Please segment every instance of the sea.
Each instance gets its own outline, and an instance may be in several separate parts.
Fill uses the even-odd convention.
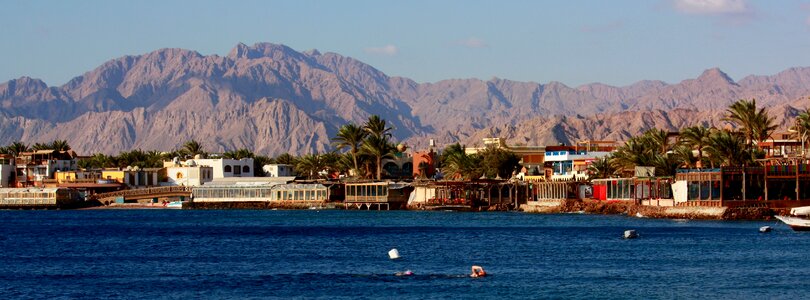
[[[798,233],[775,221],[709,221],[656,219],[584,214],[531,214],[516,212],[463,213],[457,212],[308,210],[99,210],[19,211],[0,211],[0,299],[437,299],[684,299],[701,298],[724,299],[801,299],[810,295],[810,234]],[[483,266],[489,276],[477,278],[469,277],[471,265]],[[633,229],[640,235],[635,239],[623,239],[623,231]],[[759,233],[760,226],[773,226],[772,233]],[[388,253],[396,248],[400,258],[392,261]],[[395,275],[411,269],[413,276]]]

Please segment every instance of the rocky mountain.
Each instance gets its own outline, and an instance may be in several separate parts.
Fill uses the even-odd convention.
[[[226,56],[204,55],[185,49],[163,49],[137,56],[126,56],[109,61],[59,87],[50,87],[40,80],[24,77],[0,84],[0,146],[19,140],[29,143],[66,139],[80,153],[113,153],[138,148],[144,149],[173,150],[192,138],[202,142],[207,151],[218,152],[245,147],[267,156],[286,152],[298,154],[331,151],[330,139],[340,126],[348,122],[361,123],[375,113],[393,124],[395,139],[419,148],[426,146],[428,139],[435,139],[440,145],[456,142],[472,145],[489,136],[506,137],[509,142],[533,145],[568,143],[581,139],[609,139],[622,140],[654,127],[672,130],[695,124],[726,126],[720,121],[723,110],[736,100],[755,98],[784,124],[810,104],[810,68],[793,68],[771,76],[748,76],[737,82],[718,69],[709,69],[696,78],[673,84],[656,81],[642,81],[622,88],[596,83],[571,88],[559,82],[544,83],[519,82],[496,78],[488,80],[454,79],[430,83],[419,83],[406,78],[390,76],[360,61],[333,53],[321,53],[316,50],[300,52],[283,45],[260,43],[252,46],[239,44]]]

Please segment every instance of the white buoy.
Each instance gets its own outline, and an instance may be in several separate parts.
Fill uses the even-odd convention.
[[[399,259],[400,257],[398,250],[394,248],[395,249],[391,249],[388,253],[389,256],[391,260],[395,259]]]
[[[638,236],[637,232],[634,230],[626,230],[624,233],[624,238],[626,239],[630,239],[637,238]]]
[[[771,231],[773,229],[769,226],[763,226],[759,228],[759,231],[762,233],[766,233]]]

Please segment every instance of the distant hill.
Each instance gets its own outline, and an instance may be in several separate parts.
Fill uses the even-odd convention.
[[[719,69],[709,69],[696,78],[673,84],[656,81],[642,81],[622,88],[595,83],[572,88],[556,81],[544,84],[494,78],[486,81],[475,79],[453,79],[430,83],[419,83],[403,77],[391,77],[360,61],[333,53],[321,53],[316,50],[299,52],[283,45],[260,43],[252,46],[239,44],[226,56],[207,56],[185,49],[163,49],[142,55],[121,57],[107,62],[59,87],[50,87],[41,80],[23,77],[0,84],[0,146],[19,140],[29,143],[66,139],[79,153],[114,153],[134,149],[173,150],[191,138],[201,141],[207,151],[224,151],[245,147],[268,156],[286,152],[298,154],[331,150],[330,139],[340,126],[348,122],[363,123],[371,114],[378,114],[393,125],[395,139],[419,148],[426,146],[428,139],[435,139],[440,146],[456,142],[473,145],[486,136],[505,136],[510,143],[537,145],[568,143],[581,139],[624,139],[653,127],[673,130],[695,124],[722,126],[720,116],[729,104],[739,99],[757,98],[759,105],[766,106],[782,125],[810,104],[810,68],[792,68],[771,76],[751,76],[735,81]]]

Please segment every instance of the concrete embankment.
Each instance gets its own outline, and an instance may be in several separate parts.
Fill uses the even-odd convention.
[[[606,202],[608,201],[568,199],[564,200],[548,200],[532,202],[520,206],[521,210],[531,213],[562,213],[581,212],[591,214],[624,214],[630,216],[639,216],[653,218],[692,219],[719,220],[766,220],[772,218],[774,212],[767,208],[737,208],[715,207],[681,207],[647,206],[622,201]]]
[[[299,201],[271,201],[269,202],[194,202],[184,203],[183,209],[342,209],[344,208],[342,203],[325,203],[321,201],[317,202]]]

